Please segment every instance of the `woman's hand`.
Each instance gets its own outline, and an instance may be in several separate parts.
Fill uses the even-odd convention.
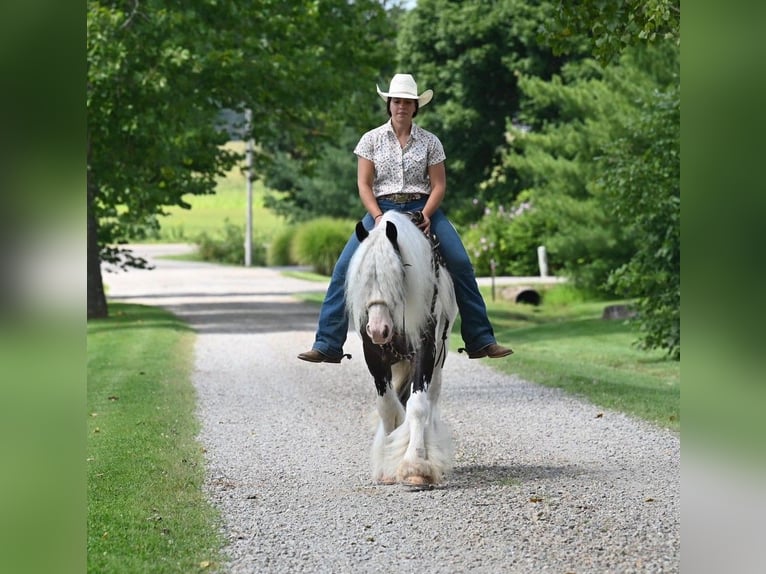
[[[428,233],[430,229],[430,223],[431,225],[430,217],[424,212],[420,212],[422,216],[421,222],[417,225],[419,229],[421,229],[424,233]]]

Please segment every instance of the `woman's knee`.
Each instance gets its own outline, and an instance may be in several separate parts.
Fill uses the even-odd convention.
[[[474,274],[474,268],[470,260],[467,255],[465,257],[457,256],[453,253],[444,253],[443,249],[442,254],[447,268],[451,275],[456,276],[456,275],[468,277],[472,277]]]
[[[345,278],[345,275],[354,253],[359,246],[359,242],[354,233],[349,239],[347,243],[336,262],[333,271],[333,277]]]

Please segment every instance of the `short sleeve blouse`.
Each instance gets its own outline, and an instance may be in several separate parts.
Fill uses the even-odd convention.
[[[399,143],[390,120],[385,124],[365,133],[353,151],[356,155],[372,161],[374,166],[373,192],[376,197],[392,194],[405,193],[414,193],[429,194],[431,190],[428,167],[445,161],[446,157],[443,147],[437,136],[413,123],[408,143],[403,149]]]

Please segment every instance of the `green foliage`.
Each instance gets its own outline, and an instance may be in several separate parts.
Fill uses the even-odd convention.
[[[137,264],[114,246],[156,228],[165,206],[189,207],[183,196],[213,193],[216,177],[232,167],[237,155],[222,146],[229,138],[217,124],[221,109],[252,110],[252,135],[257,141],[255,165],[262,168],[280,151],[309,162],[323,143],[335,137],[348,119],[358,115],[351,87],[373,81],[385,54],[386,44],[373,41],[379,37],[390,37],[385,9],[375,0],[330,0],[322,2],[303,0],[286,3],[258,0],[244,4],[231,0],[177,4],[154,0],[132,3],[104,0],[87,1],[87,126],[88,253],[88,310],[103,316],[105,304],[98,260]],[[360,30],[364,30],[366,42],[359,42]]]
[[[395,50],[396,22],[403,10],[395,4],[386,10],[372,1],[380,11],[369,10],[345,24],[351,37],[344,41],[338,37],[336,49],[349,51],[340,55],[338,65],[343,67],[342,74],[332,74],[323,68],[321,73],[316,73],[315,62],[311,60],[311,69],[304,73],[325,78],[332,84],[332,101],[327,97],[327,117],[337,128],[330,133],[327,129],[308,132],[313,145],[311,154],[296,146],[287,138],[283,138],[265,150],[257,170],[270,189],[280,192],[268,195],[265,205],[291,222],[300,222],[319,216],[342,218],[359,218],[362,210],[358,196],[356,176],[357,165],[353,150],[362,133],[384,122],[387,116],[381,114],[381,101],[375,92],[375,85],[382,71],[392,70],[393,63],[390,54]],[[308,93],[307,98],[321,98],[323,94]],[[359,30],[363,30],[364,41],[359,42]],[[262,146],[262,138],[256,133],[258,143]],[[360,3],[354,2],[347,5],[353,7]]]
[[[680,291],[675,284],[679,274],[675,259],[681,245],[677,240],[679,204],[667,199],[678,195],[679,165],[677,144],[678,114],[672,117],[663,101],[677,101],[678,79],[678,50],[673,44],[635,50],[623,55],[619,65],[603,67],[592,61],[567,64],[560,75],[549,82],[533,77],[521,77],[519,82],[526,95],[518,121],[508,123],[508,147],[484,187],[498,197],[513,196],[519,186],[527,190],[521,195],[556,222],[549,230],[546,246],[562,268],[582,289],[605,296],[617,293],[662,305],[663,311],[651,312],[655,318],[663,317],[664,327],[642,314],[643,325],[656,335],[644,338],[644,343],[653,348],[660,339],[667,350],[673,349],[679,339],[673,342],[677,327],[672,320],[680,302]],[[652,239],[660,235],[665,243]]]
[[[298,226],[292,244],[292,258],[302,265],[311,265],[316,273],[324,275],[331,275],[335,263],[346,244],[350,236],[353,232],[356,221],[335,219],[325,217],[306,222]]]
[[[165,311],[136,305],[113,304],[113,316],[110,320],[88,321],[87,408],[87,572],[111,573],[138,572],[176,573],[197,572],[202,561],[213,563],[219,560],[222,541],[217,535],[218,517],[203,495],[204,459],[197,437],[199,425],[195,416],[195,393],[190,381],[194,336],[188,327]]]
[[[284,153],[277,156],[269,170],[269,184],[281,193],[271,193],[266,196],[265,205],[292,222],[305,221],[320,215],[333,218],[360,218],[365,213],[358,196],[357,179],[357,158],[352,152],[362,134],[347,127],[338,142],[328,143],[323,147],[320,157],[311,174],[306,174],[302,164]]]
[[[580,288],[596,296],[607,298],[614,296],[615,292],[609,287],[608,280],[611,271],[626,261],[635,251],[634,239],[607,211],[599,198],[577,199],[565,196],[550,196],[540,201],[547,206],[556,203],[557,220],[559,224],[555,234],[550,237],[548,245],[561,263],[561,274],[566,275]]]
[[[204,261],[241,265],[245,262],[245,225],[236,225],[226,220],[221,232],[217,234],[212,234],[205,232],[199,234],[196,240],[198,256]],[[267,248],[263,240],[254,233],[251,250],[251,263],[257,266],[266,264],[266,256]]]
[[[544,23],[541,38],[554,44],[558,52],[569,52],[573,46],[585,41],[595,58],[605,65],[618,59],[625,50],[636,45],[667,41],[680,45],[680,0],[582,0],[578,2],[558,2],[554,18]]]
[[[270,266],[282,266],[293,265],[297,263],[292,256],[292,244],[295,233],[295,228],[291,226],[285,228],[274,236],[268,247],[267,254],[267,264]]]
[[[547,244],[548,239],[557,227],[555,220],[549,213],[525,201],[521,201],[517,205],[506,208],[502,205],[487,204],[483,217],[463,234],[463,239],[478,275],[486,276],[491,274],[491,261],[495,262],[495,274],[499,276],[505,275],[520,276],[535,276],[539,274],[538,247]],[[549,272],[555,275],[559,267],[555,255],[548,252]]]
[[[642,332],[641,345],[647,349],[664,348],[674,359],[680,359],[680,314],[681,298],[680,275],[681,246],[680,229],[680,97],[679,88],[675,86],[641,103],[641,110],[634,123],[627,125],[626,136],[616,142],[603,161],[607,164],[602,183],[613,199],[613,213],[621,223],[634,229],[639,248],[629,261],[614,271],[610,280],[618,292],[629,297],[637,297],[638,321]]]
[[[455,2],[451,0],[420,0],[415,8],[404,17],[397,40],[398,66],[400,71],[412,72],[421,89],[432,88],[435,93],[434,100],[415,120],[441,138],[447,157],[448,179],[448,199],[446,206],[457,223],[467,221],[482,212],[473,207],[472,201],[479,193],[478,186],[487,176],[505,135],[505,119],[514,117],[519,108],[520,94],[517,83],[519,74],[548,78],[559,70],[563,59],[554,56],[549,48],[537,38],[537,29],[552,16],[553,2],[545,1],[508,0],[501,2],[478,0]]]
[[[206,67],[212,64],[202,46],[213,33],[200,30],[198,18],[204,15],[194,10],[174,11],[158,3],[135,5],[132,12],[124,11],[119,3],[89,1],[87,24],[88,86],[86,97],[88,117],[88,173],[89,211],[98,221],[98,239],[103,260],[119,260],[119,254],[109,247],[130,237],[137,237],[158,226],[156,217],[165,205],[186,206],[183,195],[212,193],[216,176],[232,165],[235,155],[218,147],[227,139],[213,127],[213,119],[219,104],[198,89],[206,84]]]

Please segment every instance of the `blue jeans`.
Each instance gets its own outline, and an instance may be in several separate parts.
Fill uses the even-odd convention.
[[[456,230],[440,208],[431,216],[431,231],[437,236],[440,243],[440,251],[453,280],[457,302],[461,319],[461,335],[466,346],[466,350],[471,353],[495,342],[494,333],[488,318],[484,301],[479,291],[474,272],[473,266]],[[353,233],[337,261],[320,312],[317,331],[313,348],[331,357],[341,356],[348,330],[348,318],[345,307],[345,278],[349,263],[360,242]],[[382,210],[417,211],[422,210],[426,202],[426,198],[402,204],[379,199],[379,205]],[[361,221],[369,231],[374,227],[374,220],[368,212]]]

